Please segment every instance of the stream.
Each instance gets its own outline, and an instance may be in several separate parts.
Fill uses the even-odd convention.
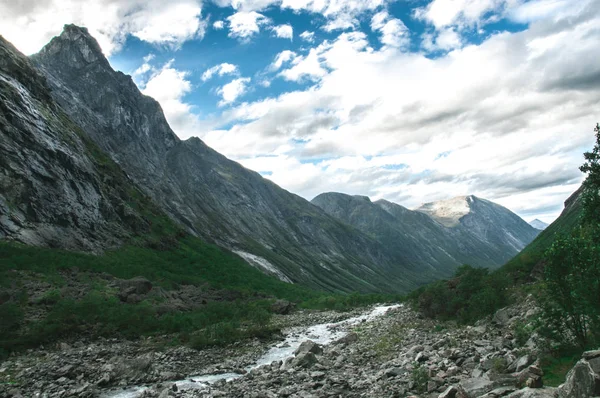
[[[308,327],[295,328],[289,333],[284,341],[278,343],[272,347],[253,364],[244,369],[248,372],[263,365],[268,365],[275,361],[283,361],[294,356],[294,352],[305,340],[311,340],[321,345],[326,345],[347,335],[351,327],[364,322],[369,322],[375,318],[383,315],[389,310],[401,307],[402,303],[397,305],[375,306],[370,312],[338,322],[319,324]],[[221,380],[231,381],[244,375],[236,373],[215,374],[191,376],[183,380],[172,381],[171,384],[176,384],[179,390],[205,389],[211,384]],[[123,389],[107,391],[100,398],[137,398],[150,387],[144,386],[135,386]]]

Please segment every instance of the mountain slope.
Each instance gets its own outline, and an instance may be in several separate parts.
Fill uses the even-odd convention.
[[[487,200],[472,195],[459,197],[448,200],[428,203],[416,209],[429,215],[434,219],[446,225],[461,236],[461,241],[471,246],[474,253],[483,260],[491,265],[500,266],[510,259],[536,238],[539,232],[518,216],[502,206]]]
[[[568,235],[575,228],[579,225],[581,215],[583,210],[582,197],[582,186],[565,201],[565,206],[559,217],[544,230],[539,235],[539,236],[503,267],[508,273],[519,274],[521,278],[528,278],[533,270],[540,271],[544,254],[554,241],[557,235]]]
[[[466,263],[476,266],[497,267],[503,264],[534,238],[538,232],[510,211],[493,203],[473,196],[457,198],[447,201],[427,204],[417,211],[413,211],[396,204],[383,200],[372,202],[367,198],[336,193],[325,193],[314,198],[312,202],[330,214],[357,228],[381,242],[393,255],[421,272],[428,272],[434,275],[450,276],[458,266]]]
[[[192,233],[232,250],[254,265],[283,279],[333,291],[406,291],[423,281],[423,277],[410,271],[388,254],[378,242],[330,216],[315,206],[212,150],[196,138],[181,142],[169,128],[158,102],[141,94],[129,76],[114,71],[102,54],[96,41],[82,28],[67,24],[63,33],[31,59],[47,78],[52,89],[52,96],[101,148],[106,151],[149,196],[175,220]]]
[[[31,62],[0,36],[0,143],[0,239],[14,240],[35,245],[97,251],[120,245],[126,239],[136,235],[152,235],[151,218],[156,209],[107,156],[102,153],[52,100],[45,79],[36,72]]]

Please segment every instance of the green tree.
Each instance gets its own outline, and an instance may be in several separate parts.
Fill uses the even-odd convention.
[[[594,229],[598,229],[600,222],[600,124],[597,124],[595,128],[596,143],[591,152],[584,152],[585,163],[579,169],[588,175],[583,185],[584,216],[584,224],[592,225]]]
[[[588,175],[583,185],[583,213],[580,227],[575,229],[570,236],[562,236],[557,238],[545,255],[546,265],[544,273],[544,294],[542,298],[542,305],[545,324],[542,330],[548,336],[565,345],[576,345],[583,349],[597,341],[600,333],[600,164],[600,125],[597,124],[595,130],[596,142],[592,151],[584,153],[585,162],[579,169]]]

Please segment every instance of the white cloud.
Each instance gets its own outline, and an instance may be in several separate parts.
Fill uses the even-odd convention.
[[[223,106],[231,103],[235,101],[247,91],[247,86],[251,79],[249,78],[238,78],[225,85],[218,90],[218,94],[222,96],[222,100],[219,102],[219,106]]]
[[[462,27],[467,27],[478,26],[485,23],[488,16],[491,12],[500,13],[506,9],[519,3],[521,0],[434,0],[426,6],[416,10],[415,16],[432,24],[438,29],[452,25],[456,25]]]
[[[176,69],[173,65],[175,60],[171,60],[159,69],[151,68],[152,73],[148,80],[144,82],[138,82],[138,85],[144,94],[152,97],[159,102],[164,112],[166,118],[173,131],[181,137],[186,138],[198,134],[199,130],[199,119],[193,112],[192,106],[184,101],[184,97],[192,91],[193,87],[189,80],[189,72]]]
[[[270,19],[259,13],[254,11],[247,12],[243,11],[239,11],[228,17],[229,27],[230,31],[228,36],[245,40],[260,32],[260,26],[267,25],[270,23]]]
[[[314,40],[314,32],[310,31],[305,31],[300,34],[300,38],[307,42],[312,43]]]
[[[52,0],[39,2],[29,0],[25,1],[0,1],[0,25],[3,36],[26,54],[37,52],[54,36],[60,33],[64,24],[73,23],[87,27],[92,35],[97,39],[104,53],[108,56],[118,51],[129,34],[149,43],[177,48],[185,41],[203,37],[206,23],[201,16],[201,0],[178,0],[167,2],[159,0],[92,0],[84,2],[77,0]]]
[[[452,27],[447,27],[437,31],[434,33],[427,33],[423,34],[423,39],[422,46],[425,50],[430,52],[439,50],[448,51],[463,47],[463,40],[460,34]]]
[[[216,30],[220,30],[224,29],[224,21],[220,20],[218,20],[213,23],[213,28]]]
[[[401,20],[396,18],[391,18],[387,11],[380,11],[371,18],[371,29],[381,34],[380,42],[384,45],[394,47],[407,47],[410,43],[409,30]]]
[[[359,18],[362,13],[374,11],[383,7],[394,0],[217,0],[216,3],[222,7],[230,6],[239,12],[255,12],[262,11],[270,7],[279,7],[282,9],[290,9],[297,12],[304,12],[318,14],[326,18],[326,22],[322,29],[329,31],[340,29],[355,28],[359,23]]]
[[[292,26],[288,24],[283,24],[285,25],[280,25],[274,26],[271,28],[275,36],[279,38],[283,38],[292,40],[293,38],[293,30]]]
[[[272,71],[276,71],[280,69],[283,65],[293,60],[299,56],[294,52],[289,50],[285,50],[279,53],[278,53],[269,68]]]
[[[236,65],[228,63],[221,63],[223,64],[216,65],[206,70],[202,75],[201,80],[206,81],[212,78],[216,74],[219,76],[223,76],[227,74],[234,74],[238,73],[238,68]]]
[[[309,199],[320,192],[333,190],[389,199],[412,208],[423,202],[457,195],[472,194],[497,201],[530,219],[537,217],[549,221],[558,214],[566,197],[583,179],[578,167],[582,160],[581,153],[592,146],[597,104],[600,99],[600,67],[595,56],[600,50],[600,8],[597,0],[587,0],[575,7],[581,12],[574,17],[572,8],[538,20],[525,32],[497,32],[478,45],[464,45],[455,26],[443,27],[437,31],[434,44],[454,50],[434,59],[388,46],[380,51],[371,48],[364,33],[346,33],[301,55],[281,54],[276,59],[281,75],[292,80],[314,78],[315,84],[305,89],[250,103],[241,104],[223,113],[222,123],[233,127],[206,133],[203,138],[211,146],[250,167],[272,173],[268,178]]]

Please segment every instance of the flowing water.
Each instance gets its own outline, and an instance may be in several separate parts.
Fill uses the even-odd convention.
[[[261,366],[270,364],[274,361],[283,361],[294,356],[294,352],[303,341],[311,340],[321,345],[326,345],[347,335],[351,326],[366,322],[385,314],[388,310],[400,307],[401,305],[376,306],[370,312],[338,322],[313,325],[309,327],[298,328],[288,334],[285,340],[273,346],[253,364],[247,367],[246,372]],[[184,380],[174,381],[169,384],[176,384],[179,390],[200,389],[205,389],[211,384],[221,380],[231,381],[244,375],[233,373],[218,374],[191,376]],[[149,387],[137,386],[130,388],[110,391],[103,395],[102,398],[137,398]]]

